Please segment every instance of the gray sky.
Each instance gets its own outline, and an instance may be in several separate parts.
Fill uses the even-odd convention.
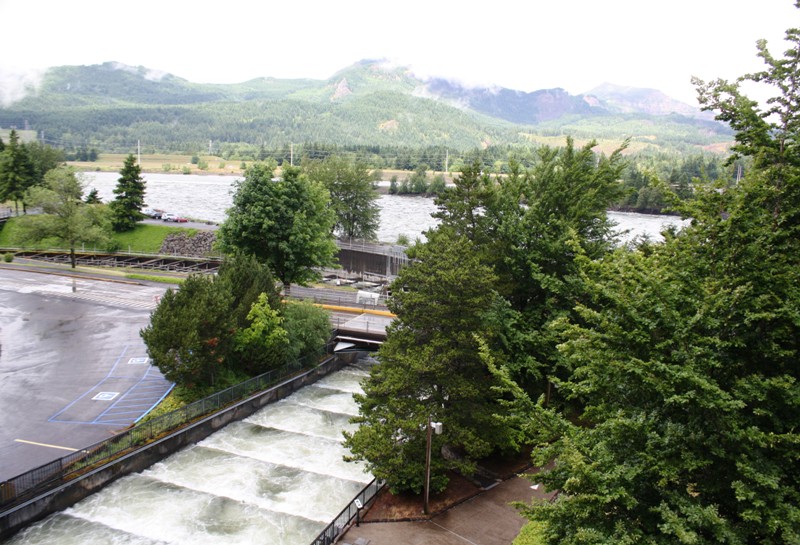
[[[524,91],[561,87],[577,95],[605,82],[628,86],[657,88],[686,103],[697,104],[690,77],[730,79],[763,66],[756,56],[755,41],[765,37],[774,55],[785,50],[784,30],[800,24],[800,13],[791,0],[495,0],[480,2],[441,0],[406,0],[399,2],[348,0],[225,0],[139,0],[125,3],[106,0],[0,0],[3,52],[0,58],[0,98],[9,97],[32,70],[61,65],[97,64],[112,61],[164,71],[194,82],[235,83],[258,77],[326,79],[357,60],[384,58],[409,67],[419,76],[436,75],[469,84],[496,85]]]

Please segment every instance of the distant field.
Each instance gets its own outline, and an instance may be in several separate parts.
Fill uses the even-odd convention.
[[[561,135],[557,136],[544,136],[533,134],[526,134],[524,135],[530,142],[545,145],[552,147],[563,147],[566,143],[566,137]],[[608,156],[622,144],[622,140],[596,139],[597,145],[594,149]],[[631,141],[625,153],[636,153],[653,146],[645,142]],[[591,140],[585,139],[575,138],[574,140],[576,147],[582,147]]]
[[[214,156],[199,156],[200,160],[209,166],[204,170],[199,169],[197,165],[191,164],[191,155],[177,155],[157,154],[155,155],[141,155],[141,162],[142,172],[158,172],[176,174],[183,174],[185,168],[189,171],[184,173],[198,175],[209,174],[243,176],[242,161],[226,161],[220,157]],[[67,163],[82,171],[120,172],[127,154],[103,154],[99,155],[98,160],[93,162],[82,162],[74,161]],[[383,180],[390,180],[392,176],[396,176],[399,182],[413,173],[406,171],[386,169],[381,171]],[[447,182],[452,182],[452,174],[445,177]],[[431,176],[438,173],[429,173]]]
[[[178,155],[156,154],[154,155],[141,155],[141,165],[143,172],[159,172],[177,174],[223,174],[242,175],[241,161],[228,161],[216,156],[199,156],[199,164],[191,164],[191,155]],[[120,171],[128,154],[111,154],[102,153],[95,162],[84,162],[74,161],[68,163],[79,170],[88,171],[115,172]],[[199,169],[200,162],[208,166],[204,169]]]

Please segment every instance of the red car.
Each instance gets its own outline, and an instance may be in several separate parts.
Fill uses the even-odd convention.
[[[185,218],[172,213],[164,213],[161,217],[162,221],[169,222],[173,222],[184,223],[189,221]]]

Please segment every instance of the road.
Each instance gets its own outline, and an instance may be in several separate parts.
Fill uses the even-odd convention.
[[[2,268],[0,272],[0,482],[104,439],[129,425],[166,393],[169,384],[150,363],[138,331],[149,323],[150,313],[166,286],[62,276]]]

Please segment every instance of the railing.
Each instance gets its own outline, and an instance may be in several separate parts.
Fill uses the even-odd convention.
[[[127,451],[144,444],[194,421],[200,417],[212,413],[246,397],[252,393],[266,389],[295,373],[304,367],[304,363],[317,362],[320,355],[313,355],[263,374],[171,412],[141,423],[134,427],[113,437],[36,468],[4,482],[0,483],[0,508],[13,504],[75,477],[89,468],[101,465]]]
[[[76,251],[76,263],[83,266],[118,267],[124,268],[176,272],[215,272],[220,264],[222,258],[212,258],[184,257],[175,255],[159,254],[131,253],[122,251],[110,253],[89,253],[81,251]],[[68,250],[58,249],[38,250],[15,248],[0,248],[0,253],[11,252],[17,257],[37,260],[45,262],[67,264],[72,260]]]
[[[407,259],[406,250],[406,246],[388,244],[384,244],[372,242],[361,239],[336,239],[337,246],[342,249],[363,250],[371,253],[383,255],[388,255],[404,259]]]
[[[330,545],[344,530],[353,520],[360,516],[360,509],[373,499],[378,492],[383,488],[386,482],[373,479],[366,487],[359,492],[355,497],[319,535],[310,545]],[[357,502],[360,503],[361,507],[357,506]]]

